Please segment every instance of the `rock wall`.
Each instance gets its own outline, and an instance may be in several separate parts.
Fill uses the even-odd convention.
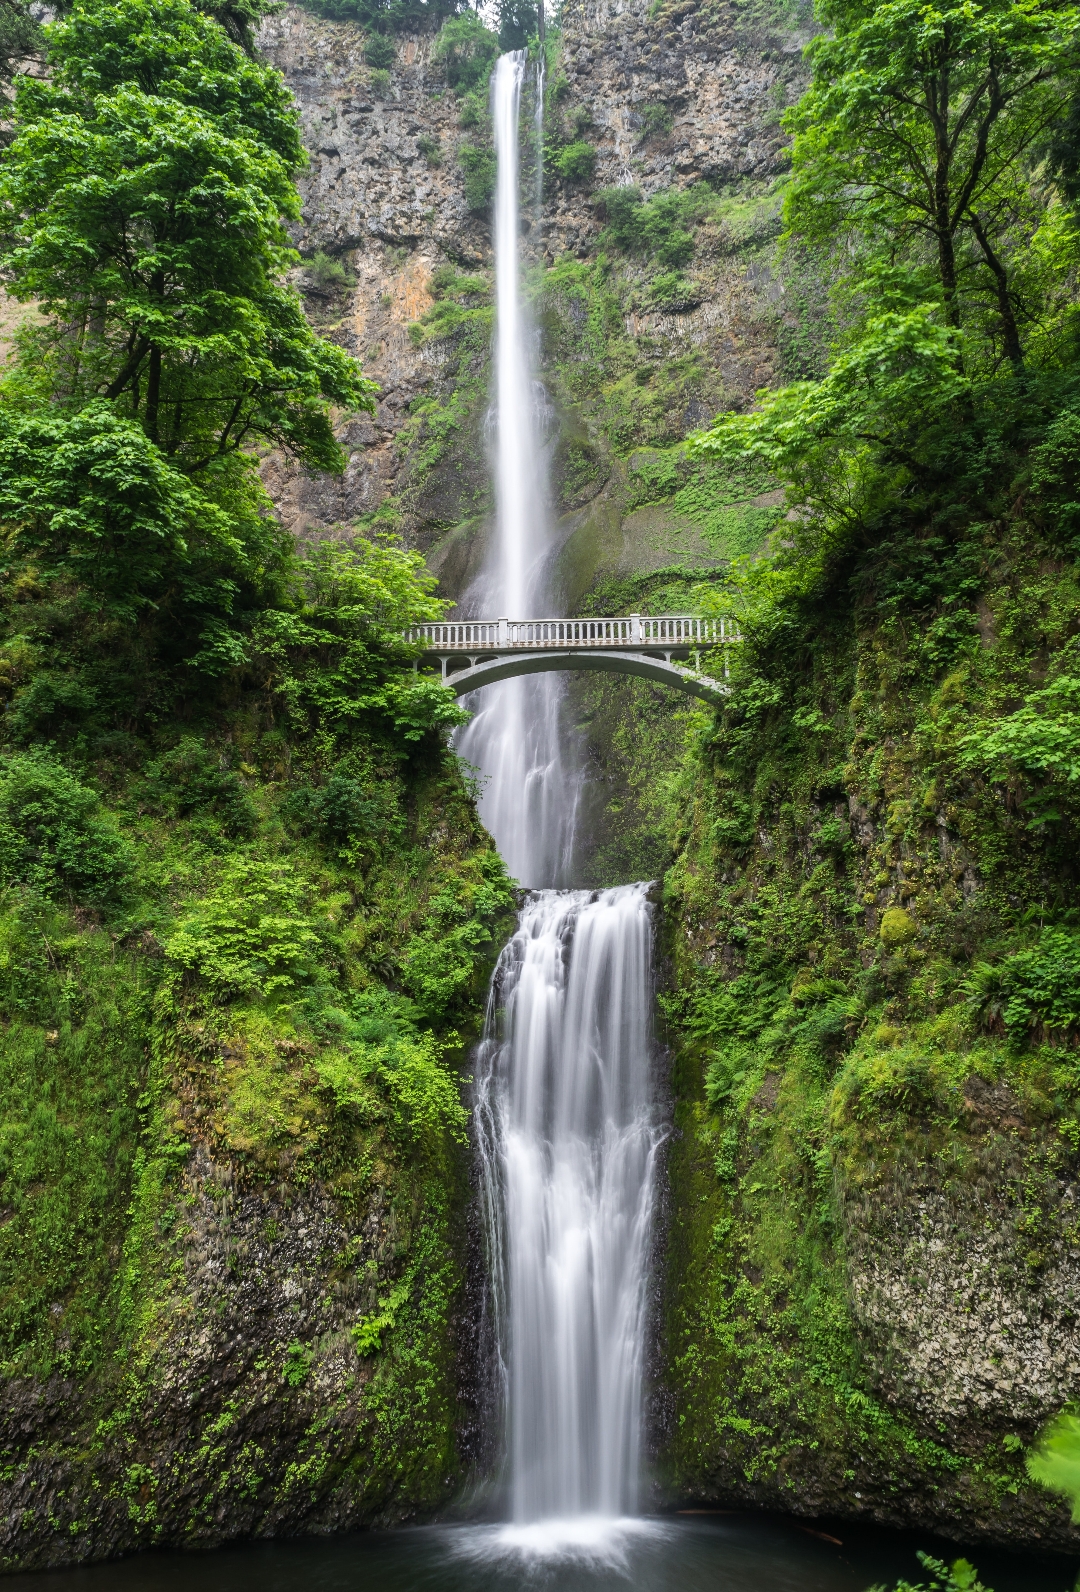
[[[465,353],[454,336],[415,342],[408,331],[433,304],[432,276],[450,263],[491,279],[490,217],[469,210],[457,151],[473,135],[459,127],[460,106],[432,52],[431,36],[402,37],[388,87],[363,64],[363,33],[354,24],[326,22],[291,4],[263,25],[259,45],[283,73],[298,102],[311,168],[300,179],[304,212],[295,240],[306,258],[321,250],[345,263],[356,285],[322,294],[308,285],[308,307],[319,326],[359,357],[381,388],[377,413],[339,426],[349,463],[342,478],[311,477],[274,454],[264,460],[263,478],[285,522],[301,537],[336,533],[391,501],[398,529],[430,558],[448,595],[457,596],[479,562],[489,505],[483,435],[488,373],[485,348],[474,343]],[[736,28],[736,7],[666,6],[654,15],[637,0],[627,7],[566,6],[553,79],[566,112],[587,108],[597,161],[595,178],[587,187],[547,176],[543,211],[528,250],[537,268],[593,257],[603,224],[594,193],[605,186],[635,183],[646,196],[698,183],[765,182],[783,166],[778,110],[796,92],[802,32],[750,36]],[[705,392],[680,405],[680,435],[708,419],[721,401],[743,404],[778,368],[773,326],[779,291],[769,272],[746,265],[738,241],[706,226],[699,241],[695,301],[670,313],[627,302],[621,338],[653,363],[696,354],[715,376]],[[646,564],[647,533],[629,532],[630,551],[617,550],[623,518],[635,507],[619,489],[624,473],[608,442],[565,391],[558,394],[563,436],[587,433],[616,478],[589,520],[586,539],[598,543],[574,600],[602,568]],[[470,390],[457,441],[433,470],[426,463],[431,436],[409,418],[424,401],[452,402],[466,385]],[[668,518],[666,556],[703,561],[691,528]],[[580,529],[581,503],[559,480],[557,510],[580,514],[564,534]],[[664,109],[665,127],[649,133],[649,107]]]

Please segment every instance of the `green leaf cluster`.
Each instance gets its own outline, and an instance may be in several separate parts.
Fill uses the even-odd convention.
[[[201,980],[225,996],[252,994],[267,996],[317,978],[320,934],[312,918],[303,910],[300,882],[288,865],[235,857],[226,862],[219,887],[189,907],[164,945],[167,956],[183,972]]]
[[[1027,1469],[1032,1478],[1046,1487],[1065,1496],[1071,1504],[1073,1523],[1080,1523],[1080,1418],[1068,1411],[1063,1411],[1041,1432],[1038,1440],[1027,1457]]]
[[[449,86],[459,95],[466,95],[486,86],[492,68],[500,52],[498,36],[485,26],[478,15],[470,10],[465,10],[443,22],[432,49],[433,59],[444,65]]]
[[[1014,952],[999,963],[977,962],[968,980],[969,1005],[986,1027],[1001,1027],[1021,1040],[1032,1035],[1067,1040],[1080,1033],[1080,935],[1066,928],[1044,928],[1034,946]]]
[[[128,885],[131,867],[130,849],[96,794],[46,751],[37,747],[33,751],[0,756],[0,884],[25,886],[42,895],[84,906],[100,907],[116,900]]]

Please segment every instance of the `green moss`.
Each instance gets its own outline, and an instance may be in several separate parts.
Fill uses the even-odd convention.
[[[734,693],[726,710],[690,722],[684,780],[667,802],[675,860],[665,876],[665,916],[676,977],[664,1004],[678,1050],[668,1342],[677,1410],[666,1470],[674,1492],[785,1502],[810,1483],[846,1498],[854,1486],[879,1509],[911,1490],[992,1510],[1027,1487],[1018,1452],[992,1430],[974,1432],[914,1415],[876,1383],[866,1331],[852,1304],[850,1269],[880,1259],[910,1216],[912,1194],[946,1200],[960,1249],[992,1220],[1009,1239],[1016,1273],[1031,1279],[1071,1238],[1060,1191],[1070,1172],[1079,1079],[1071,1060],[1069,982],[1075,941],[1066,909],[1075,885],[1075,806],[1066,780],[1055,785],[1056,823],[1030,826],[1021,809],[1039,800],[1042,775],[1011,811],[989,781],[1017,776],[995,766],[980,786],[963,749],[1015,701],[1040,649],[1065,671],[1078,596],[1072,568],[1048,562],[1033,528],[1002,511],[991,546],[983,524],[960,526],[948,554],[919,527],[907,527],[826,598],[801,586],[816,577],[781,554],[712,589],[715,610],[739,613],[747,639],[733,662]],[[965,1105],[972,1078],[998,1091],[1018,1118],[987,1139]],[[673,453],[645,461],[641,479],[670,491],[684,469]],[[1012,1020],[1004,1019],[1010,991],[1021,991]]]

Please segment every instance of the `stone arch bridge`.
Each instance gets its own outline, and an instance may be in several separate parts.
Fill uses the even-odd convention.
[[[591,669],[644,677],[710,702],[720,701],[729,693],[729,648],[741,639],[732,621],[680,615],[630,616],[610,618],[445,621],[417,626],[407,633],[407,639],[423,644],[425,660],[440,664],[443,680],[460,696],[494,682],[516,676],[556,670]]]

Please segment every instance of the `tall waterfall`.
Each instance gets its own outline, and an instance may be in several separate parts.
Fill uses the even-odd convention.
[[[493,125],[497,164],[494,227],[496,286],[495,394],[493,415],[496,534],[484,570],[463,601],[463,611],[518,618],[553,612],[552,561],[555,545],[543,445],[547,401],[543,386],[533,375],[533,339],[521,292],[519,117],[527,51],[505,54],[497,61],[492,84]],[[488,688],[469,703],[475,716],[458,738],[459,752],[482,772],[481,817],[497,842],[511,874],[530,887],[569,884],[578,790],[578,774],[567,758],[561,714],[562,689],[556,676],[543,675],[510,680]]]
[[[535,892],[494,972],[478,1072],[477,1126],[503,1374],[513,1522],[632,1514],[637,1502],[647,1265],[658,1138],[650,1092],[651,927],[645,884],[600,891]]]
[[[477,1074],[477,1124],[505,1415],[505,1447],[515,1528],[561,1521],[555,1537],[633,1512],[637,1500],[647,1265],[658,1137],[650,1094],[651,925],[645,885],[635,884],[602,892],[534,887],[493,977]],[[473,611],[515,617],[552,612],[557,599],[550,577],[555,546],[544,465],[545,390],[534,376],[533,341],[523,301],[519,249],[519,117],[526,51],[501,56],[493,77],[494,136],[498,163],[495,224],[497,314],[494,417],[497,532],[487,567],[467,600]],[[512,873],[530,887],[570,884],[578,780],[564,751],[558,678],[546,673],[486,688],[458,747],[486,776],[480,811]]]

